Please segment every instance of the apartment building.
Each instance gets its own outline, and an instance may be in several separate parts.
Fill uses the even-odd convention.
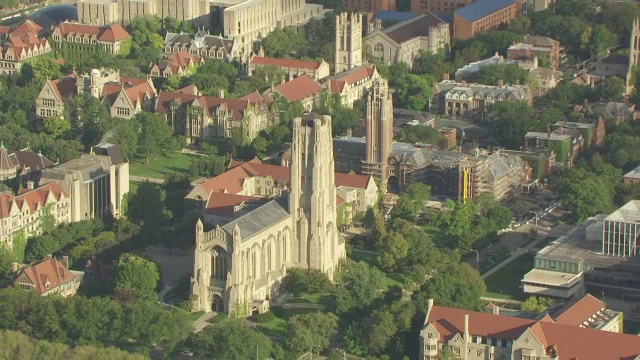
[[[263,130],[277,123],[278,117],[275,108],[271,107],[271,98],[263,97],[257,92],[252,93],[238,99],[225,98],[222,91],[219,97],[200,95],[195,86],[190,86],[174,92],[160,92],[155,107],[155,113],[164,114],[168,122],[172,127],[175,134],[185,136],[188,143],[193,143],[211,136],[218,137],[230,138],[234,135],[234,131],[239,131],[244,143],[249,143]]]
[[[4,27],[0,31],[0,74],[10,74],[19,73],[23,63],[42,55],[47,54],[52,50],[48,40],[41,35],[44,29],[34,22],[28,19],[14,29]]]
[[[441,51],[447,51],[450,46],[450,36],[449,25],[431,12],[426,13],[394,25],[383,30],[376,30],[369,34],[364,39],[367,53],[370,53],[375,61],[387,65],[403,62],[412,67],[414,60],[418,55],[420,51],[424,51],[430,54],[435,54]]]
[[[479,0],[454,11],[453,20],[453,37],[459,39],[464,40],[472,38],[479,32],[494,30],[504,23],[508,23],[517,16],[526,13],[526,1],[516,0]]]
[[[125,57],[130,53],[132,40],[130,35],[119,23],[101,26],[84,24],[66,21],[54,27],[51,33],[51,43],[56,55],[63,58],[82,57],[87,57],[90,53],[103,52],[113,55]]]
[[[109,216],[120,217],[122,213],[125,196],[129,191],[129,164],[122,157],[119,146],[107,143],[97,145],[91,148],[91,153],[43,171],[41,182],[47,186],[57,186],[63,189],[70,202],[70,221],[73,222]]]
[[[84,272],[80,271],[69,270],[68,265],[68,257],[64,255],[61,261],[50,257],[38,263],[19,270],[14,283],[14,287],[21,290],[35,293],[41,296],[56,295],[63,297],[70,297],[76,294],[84,276]]]
[[[49,225],[55,225],[71,222],[71,203],[67,193],[59,184],[45,184],[37,188],[29,190],[18,195],[13,195],[10,191],[0,192],[0,225],[1,239],[0,244],[7,249],[13,248],[13,238],[22,234],[27,236],[32,235],[39,235],[43,231],[42,226],[44,221],[50,221]]]
[[[556,320],[547,315],[539,319],[522,318],[437,306],[431,298],[428,300],[427,313],[420,335],[420,359],[429,360],[439,359],[444,349],[448,349],[459,359],[504,359],[523,360],[536,359],[541,360],[564,359],[594,359],[605,360],[636,359],[640,354],[640,337],[611,331],[604,331],[597,328],[580,326],[572,319],[563,319],[562,315]],[[590,315],[591,309],[585,302],[573,306],[575,314],[579,318]]]
[[[251,76],[257,68],[270,66],[279,68],[281,70],[287,75],[284,81],[288,81],[303,75],[307,75],[317,81],[330,75],[330,67],[328,63],[323,60],[319,62],[315,61],[307,61],[292,59],[280,59],[253,55],[249,61],[248,66],[248,76]]]
[[[163,18],[170,17],[179,20],[191,21],[197,25],[208,25],[208,21],[209,5],[207,1],[201,0],[119,0],[115,1],[111,0],[82,0],[77,2],[78,14],[78,21],[84,24],[99,25],[98,26],[116,23],[120,23],[127,24],[137,17],[156,16]]]

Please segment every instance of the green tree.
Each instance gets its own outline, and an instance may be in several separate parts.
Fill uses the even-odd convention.
[[[482,307],[482,302],[480,298],[486,289],[484,282],[477,271],[465,263],[450,266],[441,273],[426,280],[414,296],[417,302],[417,308],[426,308],[426,303],[428,299],[432,299],[440,306],[461,308],[479,311]]]
[[[146,164],[148,164],[153,156],[159,155],[168,149],[172,143],[171,138],[172,130],[168,124],[161,115],[147,112],[140,112],[134,117],[134,121],[139,125],[140,133],[138,144],[140,150],[146,158]]]
[[[241,322],[235,321],[227,321],[216,325],[205,327],[204,330],[192,336],[188,341],[191,348],[198,357],[203,358],[226,360],[245,359],[251,359],[257,356],[266,358],[274,355],[278,352],[269,338],[256,331],[244,326]]]
[[[598,92],[601,98],[607,100],[621,101],[626,90],[624,81],[618,78],[610,77],[600,83],[600,85],[598,88]]]
[[[490,64],[480,68],[473,76],[471,80],[482,84],[495,85],[501,80],[506,84],[516,84],[517,82],[524,84],[528,82],[529,78],[529,71],[514,64],[502,65],[494,64]]]
[[[326,350],[331,343],[331,339],[336,335],[338,328],[338,317],[331,313],[326,313],[317,312],[293,316],[287,323],[287,333],[286,344],[290,349],[299,353],[312,352],[317,353]]]
[[[135,223],[141,225],[149,240],[152,241],[158,241],[162,236],[161,228],[171,216],[165,205],[166,193],[160,186],[149,182],[144,182],[138,187],[137,191],[130,196],[128,210],[128,218]]]
[[[332,306],[336,313],[341,314],[357,309],[361,309],[366,307],[373,303],[380,295],[378,290],[383,281],[383,275],[376,267],[370,267],[366,262],[358,262],[356,263],[351,263],[341,270],[338,274],[337,282],[333,288],[332,293]]]
[[[123,157],[124,157],[129,163],[138,152],[138,141],[140,137],[140,127],[137,122],[125,120],[127,121],[122,121],[117,124],[113,131],[113,135],[108,140],[114,143],[120,145],[120,150]]]
[[[380,249],[377,260],[379,266],[387,270],[394,270],[398,268],[401,260],[403,260],[407,256],[409,248],[409,244],[403,236],[402,234],[394,232],[389,232],[382,237]]]
[[[290,292],[295,296],[299,296],[304,293],[310,293],[310,294],[329,291],[332,285],[327,275],[323,272],[317,269],[312,269],[292,268],[287,271],[287,274],[282,281],[283,290]]]
[[[12,264],[14,260],[11,254],[4,249],[0,249],[0,287],[2,288],[6,287],[10,285],[13,279],[13,275],[11,270]]]
[[[304,46],[305,40],[303,36],[290,28],[279,29],[279,28],[273,31],[262,40],[262,45],[266,56],[280,58],[284,58],[300,50]]]
[[[68,120],[63,119],[58,117],[50,117],[43,120],[43,127],[45,132],[50,135],[56,138],[66,135],[71,129],[71,125]]]
[[[527,132],[537,128],[532,108],[526,101],[505,101],[496,103],[493,105],[487,117],[490,121],[492,132],[496,140],[500,145],[510,149],[518,149],[523,142],[524,136]]]
[[[378,311],[374,314],[371,327],[367,330],[368,348],[369,352],[373,354],[379,354],[386,348],[392,337],[397,333],[397,328],[395,324],[393,315],[387,311]]]
[[[116,275],[114,283],[115,289],[122,290],[135,294],[137,298],[150,300],[157,296],[155,289],[160,278],[158,268],[156,264],[143,258],[130,254],[123,254],[118,261],[116,269]]]

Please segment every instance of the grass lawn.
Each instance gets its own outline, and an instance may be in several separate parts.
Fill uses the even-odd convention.
[[[318,304],[325,304],[328,298],[328,293],[317,293],[311,294],[303,293],[298,297],[294,297],[286,300],[285,303],[297,303]]]
[[[288,319],[295,315],[310,313],[316,312],[320,310],[312,309],[286,309],[274,307],[277,311],[274,312],[275,318],[270,321],[262,323],[257,323],[256,325],[259,330],[267,336],[282,339],[286,337],[287,331],[287,323]]]
[[[140,186],[141,182],[137,181],[130,181],[129,184],[129,192],[132,194],[136,193],[138,187]]]
[[[520,287],[523,276],[533,268],[533,262],[534,256],[531,254],[523,254],[505,266],[495,273],[488,277],[485,281],[487,288],[486,296],[497,298],[517,300],[525,300],[525,295]]]
[[[181,173],[186,174],[193,159],[198,157],[198,155],[179,153],[181,152],[174,152],[151,160],[150,164],[145,164],[143,159],[130,163],[130,175],[135,176],[155,178],[165,178],[166,174],[171,173]]]
[[[206,313],[203,311],[200,311],[196,312],[190,313],[190,318],[193,322],[194,321],[198,319],[204,315]]]
[[[226,313],[218,313],[218,314],[211,318],[207,320],[207,322],[213,324],[217,324],[226,321],[228,318],[228,314]]]

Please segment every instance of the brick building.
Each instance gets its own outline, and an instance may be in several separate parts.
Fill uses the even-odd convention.
[[[317,81],[330,75],[330,65],[325,61],[307,61],[292,59],[283,59],[258,56],[252,56],[248,65],[248,75],[251,76],[257,68],[268,66],[277,67],[286,73],[286,82],[302,75],[307,75]]]
[[[3,27],[0,30],[0,74],[11,74],[20,72],[21,67],[24,62],[42,55],[49,53],[51,49],[49,42],[40,35],[44,29],[31,20],[27,20],[14,29]]]
[[[64,256],[62,261],[52,258],[48,258],[41,262],[20,270],[13,285],[20,290],[33,292],[41,296],[56,295],[64,297],[69,297],[75,295],[85,274],[81,271],[68,270],[68,257]]]
[[[473,0],[411,0],[411,12],[416,13],[423,13],[429,11],[438,14],[451,14],[456,10],[463,7],[473,3]]]
[[[103,26],[94,26],[66,21],[53,28],[51,35],[51,45],[57,56],[67,59],[71,57],[84,57],[96,52],[104,52],[112,55],[121,56],[126,56],[130,53],[132,40],[130,34],[119,24],[114,24]]]
[[[511,45],[507,51],[507,58],[511,60],[530,60],[538,59],[538,65],[542,67],[549,67],[556,69],[559,67],[564,57],[563,48],[558,41],[548,37],[543,36],[525,35],[524,40],[520,43]],[[626,74],[626,68],[624,68],[625,73],[622,75]]]
[[[489,31],[496,29],[503,23],[508,23],[517,16],[526,13],[526,8],[527,2],[519,0],[479,0],[454,11],[453,22],[453,37],[459,39],[466,40],[474,37],[478,32]]]
[[[342,0],[342,3],[346,10],[353,11],[368,13],[376,13],[379,11],[389,10],[394,11],[396,8],[396,0]]]

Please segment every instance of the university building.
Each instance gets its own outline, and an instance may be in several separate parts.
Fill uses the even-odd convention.
[[[82,0],[77,2],[78,14],[78,21],[85,24],[100,25],[105,25],[115,23],[120,23],[127,24],[138,17],[153,16],[157,16],[163,19],[169,17],[179,20],[184,20],[193,22],[198,25],[208,25],[209,5],[207,1],[201,0],[119,0],[115,1],[109,0]]]
[[[293,121],[292,158],[288,196],[270,201],[222,226],[218,225],[212,230],[205,232],[203,223],[199,220],[196,226],[196,242],[194,274],[191,280],[192,294],[195,298],[193,311],[204,311],[231,312],[238,306],[246,306],[247,313],[254,314],[269,311],[269,299],[277,296],[281,281],[290,267],[318,269],[332,278],[339,262],[346,258],[345,241],[337,230],[337,198],[331,137],[331,117],[308,114]]]
[[[47,54],[51,51],[51,47],[47,39],[41,36],[44,29],[34,22],[28,19],[14,29],[0,25],[0,74],[10,74],[19,73],[24,62],[29,61],[42,55]]]
[[[453,37],[459,39],[464,40],[472,38],[479,32],[486,32],[497,29],[502,23],[508,23],[517,16],[526,14],[526,10],[527,2],[519,0],[478,0],[454,11],[453,20]]]
[[[52,47],[54,49],[56,56],[68,59],[75,57],[88,57],[91,53],[102,52],[113,55],[125,57],[130,53],[131,47],[131,37],[125,29],[119,24],[115,24],[100,26],[77,23],[66,21],[54,27],[51,33]]]
[[[239,59],[239,52],[233,39],[224,37],[220,35],[211,35],[208,31],[200,29],[195,35],[184,33],[173,33],[169,32],[165,35],[164,46],[164,53],[169,54],[185,51],[198,56],[204,59],[208,58],[229,61],[235,59]]]

